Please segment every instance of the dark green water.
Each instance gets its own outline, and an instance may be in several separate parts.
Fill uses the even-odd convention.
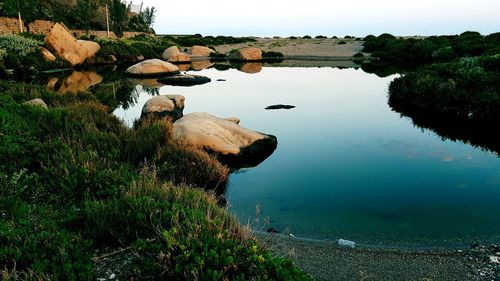
[[[221,117],[240,116],[242,126],[277,136],[279,144],[273,155],[257,167],[241,170],[233,174],[226,196],[230,207],[243,224],[249,223],[256,228],[264,230],[270,227],[283,231],[287,230],[297,236],[320,239],[349,239],[363,244],[405,246],[455,246],[473,243],[500,242],[500,158],[493,152],[480,150],[462,142],[443,139],[432,131],[414,126],[411,119],[392,111],[387,102],[387,86],[395,76],[383,78],[356,69],[264,67],[260,73],[248,74],[232,69],[225,71],[209,69],[195,73],[213,78],[211,83],[189,88],[166,86],[159,89],[160,94],[178,93],[186,97],[185,113],[196,112],[208,112]],[[139,116],[143,105],[151,96],[137,85],[137,103],[126,110],[119,108],[113,112],[129,124]],[[268,111],[263,109],[272,104],[295,104],[295,109]],[[256,216],[256,205],[261,213]],[[227,79],[223,83],[215,79]]]

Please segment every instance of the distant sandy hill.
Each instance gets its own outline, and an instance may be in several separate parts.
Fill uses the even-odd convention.
[[[346,57],[351,57],[355,54],[363,49],[362,45],[364,41],[357,41],[354,39],[305,39],[299,38],[295,39],[285,38],[257,38],[257,42],[250,42],[238,44],[232,44],[216,46],[216,51],[223,53],[228,53],[234,49],[239,49],[245,47],[256,47],[261,49],[264,51],[271,51],[280,52],[289,57]],[[339,43],[343,40],[346,44]]]

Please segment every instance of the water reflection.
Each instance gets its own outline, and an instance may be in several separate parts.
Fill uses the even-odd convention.
[[[55,91],[61,94],[70,93],[75,93],[82,92],[87,90],[91,87],[100,83],[103,81],[103,76],[100,75],[93,71],[73,71],[70,75],[65,78],[61,80],[58,78],[50,78],[47,84],[47,88]]]
[[[391,102],[389,103],[393,110],[399,113],[403,116],[411,118],[414,125],[418,127],[431,130],[444,139],[448,139],[454,141],[460,141],[467,144],[494,152],[500,156],[500,136],[496,132],[498,124],[491,122],[471,120],[472,119],[464,119],[454,115],[438,113],[422,109]],[[442,161],[452,161],[453,159],[446,158]]]
[[[214,63],[209,60],[201,60],[197,61],[192,61],[191,65],[191,69],[196,71],[200,71],[204,69],[206,69],[211,67],[216,63]]]
[[[161,83],[155,78],[147,79],[129,78],[128,77],[129,83],[136,85],[140,85],[144,87],[145,88],[160,88],[166,85]]]
[[[122,79],[119,72],[97,72],[105,78],[101,83],[90,88],[102,102],[114,109],[114,114],[130,126],[140,117],[142,105],[154,95],[179,93],[186,97],[186,113],[205,111],[223,117],[238,115],[244,127],[278,136],[280,146],[263,162],[252,168],[231,175],[231,184],[225,193],[233,211],[243,222],[255,216],[255,205],[261,206],[263,214],[270,217],[275,229],[289,228],[294,234],[318,238],[346,238],[367,243],[402,244],[406,241],[428,245],[438,245],[466,241],[489,241],[498,238],[500,231],[499,207],[500,193],[499,158],[495,155],[452,140],[459,140],[494,151],[498,154],[500,141],[493,133],[493,124],[453,123],[452,119],[399,108],[394,105],[394,109],[413,119],[414,125],[433,130],[441,136],[415,128],[408,118],[402,118],[387,106],[387,87],[394,76],[382,78],[352,68],[342,69],[338,67],[308,68],[231,65],[227,62],[213,64],[199,73],[214,80],[225,79],[225,83],[213,82],[195,88],[159,87],[152,81]],[[291,111],[265,111],[266,106],[279,103],[301,105]],[[65,78],[57,77],[57,82],[49,82],[56,90]],[[393,72],[384,70],[376,74],[383,76]],[[258,75],[247,75],[242,69],[249,72]]]

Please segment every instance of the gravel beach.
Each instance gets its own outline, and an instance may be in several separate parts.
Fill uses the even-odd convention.
[[[331,242],[296,238],[278,234],[256,233],[256,237],[278,256],[287,256],[294,260],[298,266],[318,280],[446,280],[500,280],[500,265],[498,261],[500,254],[500,248],[497,244],[486,247],[476,245],[468,249],[457,250],[435,249],[430,250],[420,249],[397,249],[364,247],[346,248],[338,246],[336,242]]]

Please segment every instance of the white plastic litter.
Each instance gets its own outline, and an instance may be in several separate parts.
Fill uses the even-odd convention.
[[[356,243],[352,241],[341,239],[340,239],[337,241],[339,246],[349,248],[355,248]]]

